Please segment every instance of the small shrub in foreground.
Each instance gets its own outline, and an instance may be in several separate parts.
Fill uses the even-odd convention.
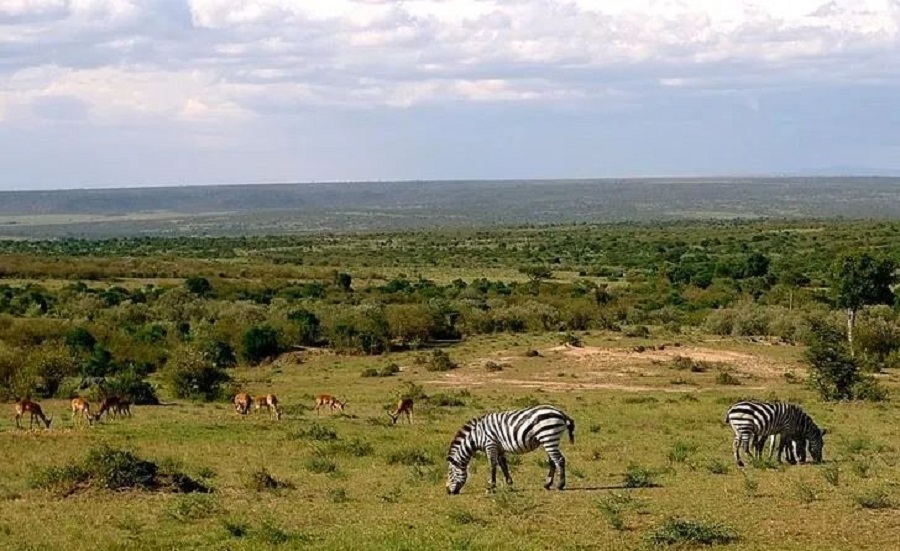
[[[665,521],[662,526],[658,527],[647,535],[647,539],[653,544],[658,545],[710,545],[727,544],[737,541],[738,537],[734,530],[720,523],[673,518]]]
[[[856,503],[862,508],[874,510],[887,509],[893,508],[893,504],[890,499],[887,492],[882,488],[877,488],[864,494],[858,495],[854,498]]]
[[[623,483],[628,488],[644,488],[657,487],[658,485],[654,479],[655,473],[651,470],[635,464],[631,464],[627,467]]]

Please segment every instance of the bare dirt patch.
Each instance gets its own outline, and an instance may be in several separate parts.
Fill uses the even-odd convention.
[[[551,352],[556,352],[579,363],[585,363],[593,369],[622,371],[627,372],[646,364],[657,364],[669,362],[678,357],[684,357],[712,364],[722,364],[735,368],[748,375],[765,378],[782,377],[784,373],[790,370],[791,366],[761,356],[748,353],[693,346],[666,346],[648,347],[641,351],[637,349],[598,347],[573,347],[562,345],[550,349]]]

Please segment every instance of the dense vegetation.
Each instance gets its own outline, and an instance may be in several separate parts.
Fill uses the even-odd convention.
[[[142,403],[156,400],[143,378],[158,371],[179,396],[213,400],[231,391],[226,370],[239,363],[256,365],[300,347],[328,347],[343,353],[376,355],[479,334],[558,331],[561,339],[571,332],[600,329],[637,337],[697,330],[718,335],[777,337],[788,343],[808,341],[812,322],[840,325],[849,291],[860,287],[841,271],[853,257],[869,263],[880,280],[876,294],[853,296],[856,362],[869,371],[900,365],[900,320],[890,287],[900,251],[900,224],[868,222],[706,223],[652,225],[564,226],[494,230],[309,237],[163,238],[0,242],[0,274],[9,281],[0,284],[0,397],[67,396],[98,382],[119,387]]]

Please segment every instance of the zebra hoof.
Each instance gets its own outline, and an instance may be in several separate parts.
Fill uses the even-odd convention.
[[[547,490],[551,490],[550,489],[552,486],[552,482],[546,482],[543,487]]]

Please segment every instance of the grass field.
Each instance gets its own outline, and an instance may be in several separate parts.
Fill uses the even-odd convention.
[[[555,335],[476,337],[446,349],[461,367],[445,373],[429,372],[416,364],[414,352],[378,357],[344,357],[321,351],[293,353],[265,367],[237,370],[242,388],[253,393],[276,392],[286,411],[280,423],[261,415],[237,416],[229,404],[202,405],[165,400],[170,405],[134,408],[133,419],[105,420],[93,428],[73,428],[65,402],[46,400],[42,406],[54,418],[52,430],[15,430],[11,404],[0,428],[0,548],[11,549],[504,549],[623,549],[655,547],[651,535],[671,518],[718,523],[738,537],[728,549],[896,549],[900,536],[900,429],[897,404],[822,404],[797,380],[805,377],[800,348],[680,335],[665,341],[645,341],[596,332],[584,337],[584,347],[561,346]],[[486,495],[487,465],[483,455],[476,458],[461,496],[445,495],[447,444],[463,422],[486,411],[547,402],[562,407],[577,423],[575,445],[562,444],[568,460],[569,488],[563,492],[542,490],[545,455],[538,451],[511,461],[514,487]],[[721,421],[729,404],[741,397],[774,398],[801,402],[821,426],[827,427],[824,464],[794,466],[756,465],[736,470],[731,453],[732,432]],[[208,495],[85,490],[66,497],[29,486],[29,479],[44,468],[82,459],[89,449],[105,444],[131,450],[151,461],[170,459],[214,488]],[[420,384],[430,399],[417,401],[414,423],[389,426],[385,409],[407,383]],[[327,391],[349,401],[343,416],[313,413],[313,395]],[[362,378],[365,367],[382,367],[394,361],[403,371],[392,377]],[[266,489],[253,475],[263,469],[284,486]],[[897,389],[896,375],[881,377],[888,388]],[[626,488],[626,472],[634,486],[652,482],[656,487]],[[525,357],[528,349],[540,350],[540,357]],[[501,366],[489,371],[487,360]]]

